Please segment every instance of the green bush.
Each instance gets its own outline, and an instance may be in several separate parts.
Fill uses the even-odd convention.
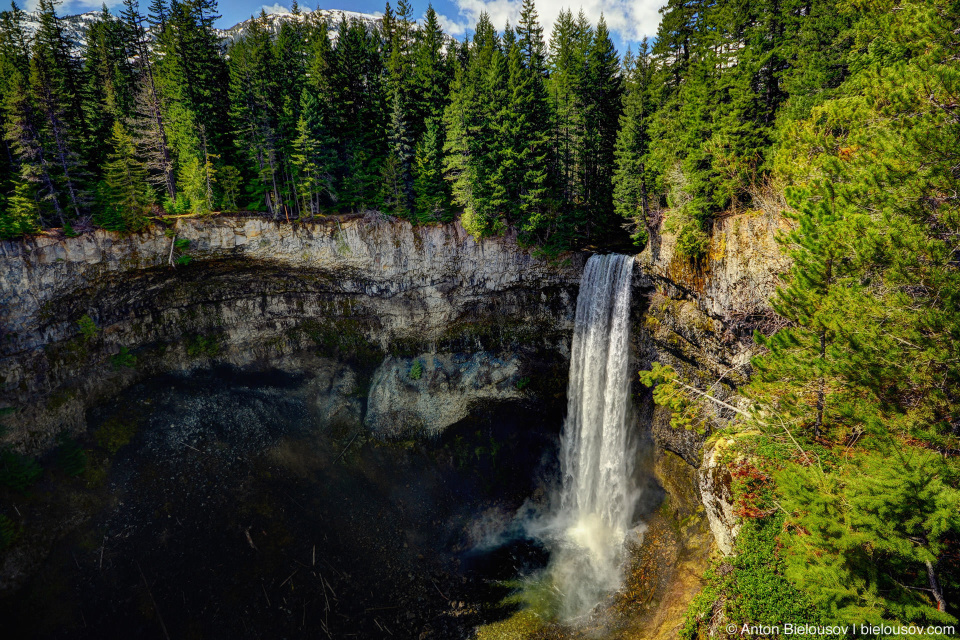
[[[13,522],[6,516],[0,513],[0,551],[10,546],[16,538],[17,533],[17,529]]]
[[[89,314],[84,314],[77,323],[79,327],[84,340],[85,341],[91,340],[98,333],[98,328],[96,324]]]
[[[36,459],[16,453],[8,449],[3,449],[0,453],[0,483],[20,492],[25,492],[29,490],[42,474],[42,469]]]
[[[58,438],[59,445],[56,458],[58,466],[68,475],[73,476],[79,476],[86,470],[87,464],[87,456],[84,450],[75,440],[64,434]]]
[[[423,369],[422,363],[418,360],[415,360],[413,363],[409,372],[409,377],[414,380],[418,380],[422,377]]]
[[[688,608],[680,638],[687,640],[707,637],[713,608],[718,602],[722,602],[727,621],[739,627],[745,623],[767,625],[790,623],[822,624],[826,619],[823,612],[810,602],[809,598],[784,576],[785,565],[780,553],[779,533],[783,530],[784,518],[783,513],[761,518],[746,518],[736,540],[734,557],[720,561],[705,574],[706,582],[704,589]],[[817,637],[797,633],[797,639]]]
[[[108,451],[111,455],[116,453],[124,446],[130,443],[137,431],[137,426],[135,422],[114,417],[103,423],[96,431],[94,435],[98,445]]]
[[[709,245],[710,240],[708,235],[702,229],[700,222],[693,220],[688,220],[681,228],[677,235],[676,244],[676,249],[679,254],[689,259],[699,259],[706,255]]]
[[[188,356],[193,357],[205,356],[210,357],[216,356],[220,350],[220,346],[218,338],[214,336],[202,336],[199,335],[186,338],[186,347]]]
[[[114,369],[120,369],[124,367],[131,368],[136,367],[137,357],[130,353],[127,347],[121,347],[119,352],[111,357],[111,362]]]

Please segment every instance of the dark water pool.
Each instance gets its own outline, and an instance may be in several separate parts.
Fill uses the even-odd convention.
[[[0,601],[4,638],[465,638],[479,625],[505,617],[511,611],[499,604],[507,592],[498,580],[543,566],[546,554],[533,543],[519,542],[482,553],[476,545],[528,500],[544,499],[555,472],[559,414],[541,408],[516,407],[481,410],[433,442],[382,443],[369,440],[360,429],[323,427],[305,377],[273,373],[253,375],[228,369],[163,377],[136,386],[89,415],[92,433],[107,426],[136,424],[134,439],[113,458],[92,516],[59,542],[33,579],[13,597]]]

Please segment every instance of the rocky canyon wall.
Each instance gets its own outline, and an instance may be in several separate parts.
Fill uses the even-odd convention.
[[[309,370],[317,378],[318,406],[337,420],[364,426],[380,437],[405,437],[437,433],[484,403],[549,400],[562,411],[575,306],[585,254],[573,253],[552,261],[539,258],[509,238],[472,239],[458,224],[417,227],[371,215],[291,225],[258,218],[184,219],[177,225],[176,238],[189,241],[187,265],[170,266],[172,234],[156,226],[128,237],[100,230],[74,238],[47,236],[0,243],[0,408],[6,408],[4,441],[29,452],[48,447],[60,431],[83,429],[85,409],[140,379],[166,371],[223,363],[237,366]],[[670,235],[657,235],[636,261],[633,300],[633,348],[636,368],[645,369],[655,362],[672,365],[686,381],[736,403],[736,391],[748,378],[754,328],[765,329],[774,320],[766,304],[787,264],[775,242],[779,218],[757,212],[717,220],[708,256],[695,265],[677,256]],[[735,526],[730,505],[729,475],[703,432],[672,429],[669,412],[652,404],[649,390],[636,382],[641,426],[649,426],[658,480],[668,492],[676,521],[693,521],[705,516],[722,550],[729,551]]]
[[[173,237],[158,226],[128,237],[100,230],[74,238],[43,236],[0,243],[0,407],[7,408],[5,441],[27,451],[46,448],[59,431],[83,428],[85,408],[139,379],[159,372],[219,363],[247,366],[290,365],[295,354],[308,349],[349,363],[351,370],[331,379],[329,388],[359,394],[358,370],[381,382],[367,426],[383,435],[405,435],[420,390],[438,391],[460,400],[422,409],[434,430],[460,418],[472,402],[515,397],[528,380],[545,378],[565,358],[584,256],[574,253],[557,262],[539,259],[507,237],[475,241],[457,224],[418,227],[372,215],[299,224],[279,223],[259,218],[184,219],[177,224],[177,240],[188,240],[189,265],[169,265]],[[458,360],[454,353],[487,354]],[[417,360],[420,375],[408,375]]]

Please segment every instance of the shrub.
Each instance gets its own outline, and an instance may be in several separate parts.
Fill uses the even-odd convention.
[[[87,464],[87,455],[80,445],[73,439],[64,434],[58,438],[59,444],[57,452],[57,464],[67,475],[74,476],[79,476],[86,470]]]
[[[0,551],[10,546],[15,539],[17,534],[17,530],[15,524],[6,516],[0,513]]]
[[[188,356],[193,357],[205,356],[210,357],[216,356],[220,350],[220,345],[217,337],[213,336],[200,336],[199,335],[186,338],[186,347]]]
[[[681,228],[677,236],[676,245],[677,252],[688,259],[697,259],[702,257],[706,254],[709,247],[709,237],[703,230],[700,223],[695,220],[689,220]]]
[[[414,380],[418,380],[422,377],[423,369],[422,363],[418,360],[414,360],[414,361],[409,372],[409,377]]]
[[[136,366],[137,359],[136,356],[130,353],[127,347],[121,347],[119,352],[111,357],[111,362],[114,369],[119,369],[123,367],[132,368]]]
[[[111,455],[116,453],[124,446],[130,443],[137,431],[137,426],[135,422],[122,420],[118,417],[114,417],[103,423],[95,432],[95,438],[99,446],[108,451]]]
[[[33,458],[19,454],[8,449],[3,449],[0,453],[0,483],[20,492],[25,492],[29,490],[42,474],[42,469],[37,461]]]
[[[77,323],[79,327],[84,340],[85,341],[89,341],[97,334],[98,330],[96,324],[89,314],[84,314]]]

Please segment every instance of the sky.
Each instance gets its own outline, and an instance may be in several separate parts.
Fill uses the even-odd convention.
[[[660,18],[658,10],[667,0],[537,0],[536,5],[547,38],[558,14],[569,7],[575,14],[582,9],[593,25],[603,13],[617,47],[622,53],[630,44],[636,50],[636,43],[644,37],[654,35]],[[433,0],[434,8],[440,16],[444,31],[459,40],[472,28],[481,12],[486,10],[497,29],[502,29],[507,20],[516,25],[522,0]],[[289,8],[290,0],[281,0],[277,4],[264,5],[262,0],[219,0],[219,10],[222,16],[218,27],[228,28],[260,12],[261,7],[269,12],[277,12]],[[302,0],[301,7],[348,10],[377,14],[383,11],[386,0]],[[77,13],[99,9],[104,0],[65,0],[57,11],[62,15]],[[411,0],[416,18],[422,18],[430,0]],[[29,9],[37,4],[37,0],[29,0],[19,3]],[[122,0],[107,0],[107,6],[118,6]],[[149,0],[139,0],[143,9],[149,4]],[[396,0],[390,3],[396,7]]]

